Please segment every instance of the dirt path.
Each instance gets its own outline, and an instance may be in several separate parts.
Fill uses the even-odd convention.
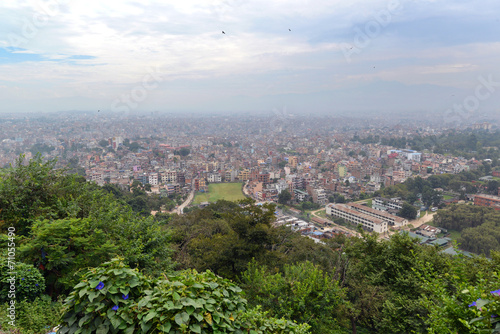
[[[192,189],[188,197],[178,208],[173,210],[173,212],[179,214],[179,215],[183,214],[183,209],[191,203],[194,197],[195,192],[194,189],[194,180],[191,185]]]
[[[429,222],[433,219],[436,212],[431,213],[427,212],[426,213],[426,214],[422,217],[416,220],[410,222],[410,224],[414,226],[415,228],[420,227],[420,226]]]

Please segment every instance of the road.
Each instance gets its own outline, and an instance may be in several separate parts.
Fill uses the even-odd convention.
[[[427,212],[426,213],[423,217],[422,217],[417,220],[413,221],[410,222],[411,226],[412,224],[414,228],[420,227],[422,225],[427,223],[433,219],[436,212],[431,213]]]
[[[242,190],[243,188],[243,193],[247,196],[251,198],[252,197],[250,193],[249,193],[247,188],[249,181],[247,180],[245,184],[244,183]]]
[[[191,185],[192,189],[186,200],[176,209],[173,210],[173,213],[176,213],[180,215],[183,213],[183,209],[191,203],[194,197],[195,192],[194,189],[194,180]]]

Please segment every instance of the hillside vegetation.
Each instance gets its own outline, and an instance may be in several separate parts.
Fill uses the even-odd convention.
[[[0,171],[0,218],[2,262],[0,268],[1,293],[0,324],[3,331],[18,330],[22,333],[46,333],[47,328],[62,324],[61,333],[465,333],[494,333],[500,310],[500,255],[492,249],[489,254],[491,259],[443,255],[438,248],[422,246],[406,235],[394,235],[389,241],[379,241],[377,236],[363,233],[361,238],[346,238],[339,236],[319,244],[284,227],[272,228],[274,205],[255,206],[250,199],[237,203],[222,200],[182,216],[165,214],[153,217],[134,211],[118,193],[101,188],[77,176],[54,170],[54,162],[37,158],[27,162],[20,159],[14,168]],[[15,296],[9,297],[10,280],[8,257],[13,247],[16,261]],[[15,327],[10,322],[8,306],[14,300],[16,307]]]

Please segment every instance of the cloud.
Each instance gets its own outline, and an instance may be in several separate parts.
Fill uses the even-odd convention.
[[[146,1],[91,0],[87,1],[43,0],[18,1],[6,0],[0,3],[0,28],[8,33],[0,42],[0,80],[8,87],[20,87],[35,101],[37,96],[46,95],[66,98],[59,108],[68,110],[71,97],[78,97],[80,102],[84,100],[111,104],[114,99],[140,83],[151,68],[159,69],[165,81],[139,106],[153,108],[152,101],[158,101],[158,109],[172,101],[172,92],[185,97],[204,96],[207,103],[226,99],[237,100],[242,93],[254,96],[297,94],[311,99],[314,92],[336,91],[347,86],[354,89],[374,80],[397,82],[406,85],[434,85],[467,89],[475,84],[478,74],[494,73],[500,64],[494,55],[499,53],[500,20],[495,13],[500,12],[500,4],[492,0],[480,0],[474,3],[462,0],[423,1],[401,0],[395,8],[394,1],[366,0],[343,1],[337,0],[280,0],[270,1],[222,0],[165,2],[152,0]],[[347,61],[341,45],[355,45],[357,35],[389,10],[391,15],[388,23]],[[359,88],[360,98],[368,91]],[[182,106],[182,99],[175,99],[175,103]]]

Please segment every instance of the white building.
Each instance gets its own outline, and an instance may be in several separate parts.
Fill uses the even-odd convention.
[[[209,173],[208,178],[207,176],[207,181],[210,183],[218,183],[222,182],[222,178],[220,174],[221,173]]]
[[[160,179],[162,184],[175,183],[177,182],[177,172],[175,171],[162,171],[161,174]]]
[[[345,220],[358,225],[362,225],[365,229],[379,233],[387,232],[388,228],[388,222],[379,218],[369,215],[353,209],[349,204],[328,204],[326,207],[326,214],[332,216],[345,219]]]
[[[157,173],[153,173],[149,175],[148,180],[149,182],[148,183],[154,186],[154,185],[158,185],[158,175]]]

